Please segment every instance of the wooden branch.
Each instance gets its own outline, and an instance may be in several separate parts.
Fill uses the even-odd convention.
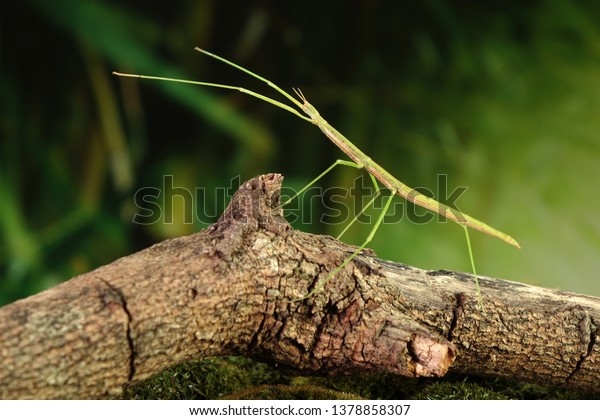
[[[600,299],[483,277],[479,278],[486,312],[480,312],[471,275],[445,271],[429,271],[378,260],[365,251],[308,300],[292,300],[305,295],[355,249],[328,237],[294,231],[281,215],[278,205],[282,176],[269,173],[244,183],[217,224],[192,236],[168,240],[72,279],[52,289],[0,308],[0,398],[107,398],[121,396],[123,386],[191,358],[230,354],[243,355],[282,364],[300,371],[327,375],[362,372],[391,372],[408,376],[441,376],[449,371],[487,375],[593,391],[600,385],[600,350],[598,344]]]

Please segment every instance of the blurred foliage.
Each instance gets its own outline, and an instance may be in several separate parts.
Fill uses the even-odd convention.
[[[337,129],[408,185],[427,188],[437,195],[436,174],[448,174],[448,191],[463,184],[470,187],[457,204],[460,209],[516,237],[523,246],[522,252],[477,233],[473,237],[479,273],[599,295],[600,285],[595,281],[600,244],[599,197],[595,194],[600,176],[600,25],[600,3],[592,1],[504,1],[470,2],[431,0],[419,2],[318,2],[277,2],[185,1],[177,3],[85,0],[10,0],[2,3],[0,17],[0,233],[0,305],[36,292],[166,238],[192,233],[215,221],[227,202],[228,189],[260,173],[282,172],[288,187],[298,189],[342,155],[316,128],[276,108],[235,92],[210,90],[183,85],[115,78],[110,72],[115,70],[234,84],[272,94],[266,86],[193,51],[195,45],[220,54],[286,87],[299,86],[307,97]],[[382,257],[427,268],[469,269],[466,246],[460,229],[448,223],[413,224],[405,220],[383,226],[370,246]],[[305,201],[293,224],[299,229],[335,234],[343,228],[342,220],[320,220],[325,208]],[[133,224],[138,190],[151,187],[164,192],[157,200],[162,212],[155,224]],[[346,167],[323,179],[322,187],[352,188],[358,173]],[[367,223],[353,227],[343,240],[359,244],[369,231]],[[189,189],[193,201],[164,194],[168,179],[172,180],[173,195]],[[196,215],[186,223],[186,211]]]

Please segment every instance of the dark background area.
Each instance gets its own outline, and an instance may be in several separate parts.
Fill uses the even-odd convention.
[[[0,233],[0,305],[31,294],[167,238],[193,233],[214,222],[227,203],[227,189],[261,173],[281,172],[289,189],[302,187],[343,154],[315,127],[275,107],[239,93],[177,84],[112,77],[113,70],[239,85],[278,98],[266,85],[193,50],[196,45],[221,55],[274,81],[287,90],[298,86],[331,124],[398,178],[412,187],[425,187],[438,196],[437,174],[447,174],[449,192],[460,186],[470,187],[457,203],[460,209],[514,236],[523,246],[522,252],[483,234],[471,234],[479,273],[600,296],[597,272],[600,237],[598,182],[600,175],[600,3],[593,1],[555,1],[285,2],[182,1],[178,2],[8,0],[0,5]],[[405,218],[383,225],[371,245],[380,257],[428,268],[470,271],[463,230],[451,223],[414,224]],[[344,228],[343,218],[320,220],[329,210],[312,200],[295,213],[295,228],[334,235]],[[158,187],[161,215],[153,224],[135,224],[137,190]],[[344,167],[324,178],[321,187],[352,188],[360,172]],[[358,245],[369,232],[369,223],[355,225],[343,239]],[[193,201],[169,196],[165,184],[171,178],[173,188],[190,190]]]

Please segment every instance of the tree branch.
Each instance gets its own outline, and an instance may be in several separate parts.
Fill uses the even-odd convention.
[[[282,216],[278,207],[282,176],[273,173],[253,179],[242,186],[219,221],[210,228],[189,236],[168,240],[77,277],[51,289],[0,309],[0,354],[4,368],[0,372],[0,398],[107,398],[120,396],[124,386],[183,361],[217,355],[244,355],[285,365],[300,371],[327,375],[363,372],[390,372],[408,376],[442,376],[449,371],[502,377],[591,391],[599,386],[600,366],[598,339],[600,299],[484,277],[479,278],[486,311],[481,313],[470,275],[446,271],[429,271],[376,259],[365,251],[309,299],[298,301],[355,249],[328,237],[294,231]]]

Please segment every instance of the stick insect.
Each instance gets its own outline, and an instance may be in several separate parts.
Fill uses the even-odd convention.
[[[338,160],[306,186],[281,205],[286,205],[309,188],[338,165],[348,166],[367,171],[375,187],[375,194],[369,202],[341,233],[338,238],[372,205],[381,192],[378,181],[391,191],[385,203],[381,212],[364,242],[347,258],[323,280],[316,284],[314,288],[306,295],[295,300],[307,299],[323,288],[327,282],[349,263],[370,243],[382,222],[391,204],[393,198],[397,195],[429,211],[436,213],[453,221],[463,227],[465,234],[469,255],[477,292],[482,308],[483,306],[468,229],[473,229],[497,238],[519,249],[519,243],[509,235],[494,228],[485,223],[414,190],[397,179],[363,152],[322,117],[317,110],[306,98],[299,89],[292,89],[298,98],[291,95],[269,80],[241,66],[208,51],[195,47],[196,51],[211,57],[239,70],[265,83],[287,99],[293,106],[287,104],[242,87],[213,83],[163,77],[112,72],[119,76],[191,84],[237,91],[254,97],[283,109],[317,126],[342,152],[352,160]]]

